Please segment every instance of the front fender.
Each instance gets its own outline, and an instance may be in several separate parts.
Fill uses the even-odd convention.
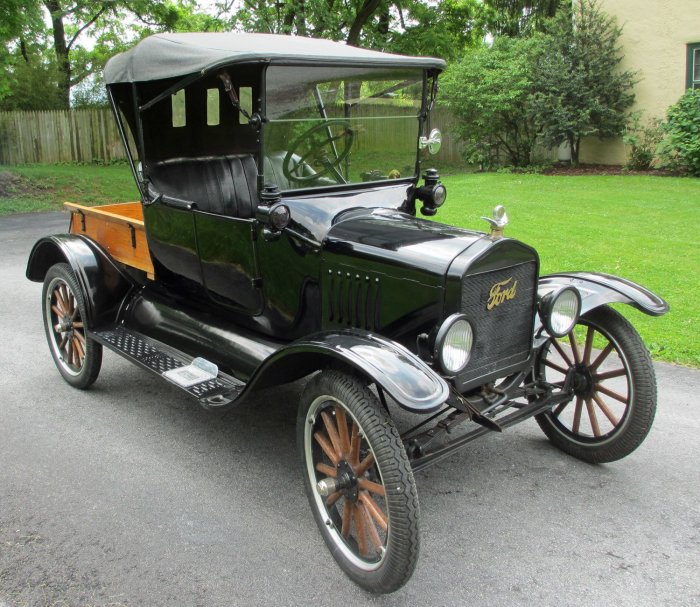
[[[61,234],[41,238],[34,246],[29,257],[26,272],[27,279],[37,282],[42,282],[49,268],[57,263],[68,263],[73,270],[83,293],[87,310],[87,317],[88,328],[92,330],[104,322],[113,322],[124,298],[133,286],[133,282],[118,268],[108,253],[88,237],[81,235]]]
[[[425,363],[403,346],[372,333],[354,329],[325,332],[300,339],[276,351],[264,361],[256,371],[247,386],[246,391],[294,380],[327,366],[332,362],[339,362],[352,367],[377,384],[403,408],[416,413],[429,413],[438,410],[448,398],[449,390],[447,383]]]
[[[543,296],[547,293],[564,286],[573,286],[580,292],[582,300],[581,314],[605,304],[614,303],[624,303],[630,305],[647,314],[654,316],[660,316],[668,312],[669,308],[667,302],[641,285],[620,277],[603,273],[585,272],[563,272],[540,277],[538,288],[538,296]]]

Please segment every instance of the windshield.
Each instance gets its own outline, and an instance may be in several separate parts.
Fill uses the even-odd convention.
[[[270,66],[267,71],[266,114],[268,121],[264,126],[264,173],[266,182],[276,183],[282,190],[387,180],[412,177],[415,171],[423,79],[421,69],[407,69]]]

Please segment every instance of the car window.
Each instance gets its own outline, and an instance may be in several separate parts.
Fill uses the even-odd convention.
[[[267,71],[267,96],[264,152],[266,159],[266,180],[276,181],[282,190],[393,179],[414,176],[423,82],[421,70],[389,70],[385,68],[349,68],[272,66]]]

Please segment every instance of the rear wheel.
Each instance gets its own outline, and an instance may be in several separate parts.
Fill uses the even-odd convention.
[[[83,296],[74,273],[68,264],[62,263],[51,267],[45,276],[42,298],[44,325],[49,348],[57,368],[65,380],[74,387],[84,389],[93,384],[99,374],[102,358],[102,346],[88,336],[85,328],[86,310]]]
[[[312,379],[307,386],[301,401],[298,418],[298,445],[304,470],[305,487],[317,524],[332,555],[343,570],[355,583],[372,592],[381,593],[393,592],[405,584],[411,576],[417,561],[419,549],[419,508],[416,486],[405,451],[395,427],[370,390],[353,376],[337,371],[324,371]]]
[[[536,417],[538,424],[554,445],[577,458],[594,463],[615,461],[629,455],[642,443],[651,428],[656,408],[656,387],[655,374],[650,356],[640,337],[630,323],[614,309],[604,306],[587,313],[566,337],[548,342],[541,351],[537,371],[540,378],[561,386],[566,376],[570,375],[574,390],[573,398]]]

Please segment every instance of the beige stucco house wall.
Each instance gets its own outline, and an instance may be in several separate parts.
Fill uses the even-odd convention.
[[[616,17],[618,24],[623,27],[620,41],[624,55],[621,68],[638,71],[640,81],[635,87],[636,100],[633,109],[642,112],[643,120],[649,117],[664,117],[668,107],[677,101],[685,91],[687,71],[687,44],[700,43],[700,0],[600,0],[601,7],[607,13]],[[587,163],[623,164],[627,154],[621,139],[605,140],[591,138],[581,143],[580,162]]]

